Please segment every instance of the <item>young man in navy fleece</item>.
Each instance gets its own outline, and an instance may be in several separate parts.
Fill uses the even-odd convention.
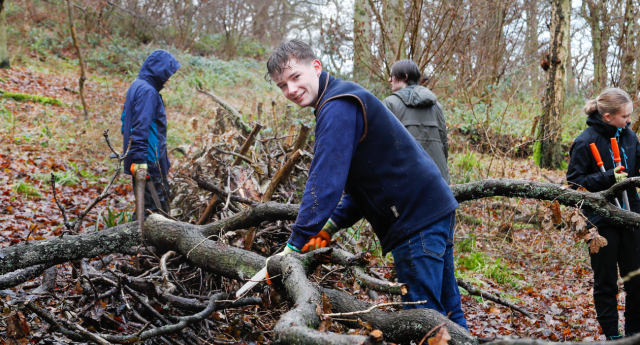
[[[405,302],[427,300],[427,304],[407,307],[425,307],[437,310],[461,326],[467,328],[454,275],[453,254],[453,239],[455,212],[458,204],[434,162],[390,111],[372,94],[357,84],[336,79],[325,72],[310,47],[302,41],[292,40],[280,45],[271,55],[267,63],[268,75],[282,91],[285,97],[302,107],[314,107],[316,120],[314,158],[312,162],[299,213],[289,240],[283,254],[295,251],[307,251],[330,245],[332,236],[338,229],[350,227],[364,217],[370,223],[379,239],[384,253],[392,252],[399,281],[409,284],[409,293],[401,297]]]

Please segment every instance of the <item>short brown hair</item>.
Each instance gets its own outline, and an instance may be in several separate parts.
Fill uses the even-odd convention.
[[[595,99],[587,101],[583,109],[583,110],[589,117],[600,118],[606,113],[613,115],[618,113],[625,105],[632,102],[631,98],[627,92],[619,88],[607,88]]]
[[[307,43],[297,39],[293,39],[282,43],[274,50],[267,61],[267,73],[264,78],[268,81],[270,81],[275,77],[281,76],[285,69],[290,68],[289,64],[290,60],[295,59],[301,63],[309,63],[317,59],[317,58],[310,46]]]
[[[407,83],[407,85],[415,85],[419,83],[421,75],[419,68],[415,62],[406,58],[405,60],[400,60],[394,63],[391,69],[391,77],[395,77],[399,81],[403,81]]]

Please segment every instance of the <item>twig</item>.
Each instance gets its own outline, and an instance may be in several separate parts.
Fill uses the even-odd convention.
[[[421,300],[423,301],[411,302],[389,302],[377,304],[370,307],[364,310],[351,312],[341,313],[335,313],[323,314],[323,317],[333,317],[348,316],[364,314],[368,313],[372,311],[377,308],[388,306],[397,305],[411,305],[426,304],[428,300]]]
[[[509,307],[509,308],[519,312],[529,318],[534,320],[536,319],[533,314],[524,309],[513,304],[501,298],[480,289],[474,287],[469,283],[460,278],[457,278],[457,285],[465,289],[469,294],[479,296],[486,299],[505,306]]]
[[[242,115],[231,105],[221,98],[216,95],[212,92],[209,92],[202,89],[197,89],[198,92],[203,94],[207,96],[224,108],[231,115],[230,117],[237,127],[239,127],[245,134],[249,134],[252,130],[252,128],[242,120]]]
[[[195,246],[187,252],[186,257],[188,259],[191,252],[198,247],[203,243],[209,239],[218,235],[216,234],[214,234],[207,237],[201,241]]]
[[[256,166],[256,163],[248,157],[242,154],[230,151],[226,151],[219,148],[215,146],[212,147],[218,152],[224,154],[232,155],[237,157],[238,159],[242,159],[248,162],[250,165],[255,166]]]
[[[623,278],[621,279],[623,283],[628,281],[635,276],[640,275],[640,269],[638,269],[636,270],[631,272]]]
[[[67,230],[71,230],[74,226],[71,224],[69,224],[65,209],[60,203],[58,200],[57,195],[55,184],[55,174],[51,172],[51,179],[52,193],[55,201],[62,214],[64,224],[67,229]]]
[[[209,181],[203,179],[199,176],[194,176],[190,178],[196,182],[199,188],[218,194],[222,197],[227,198],[228,194],[221,188],[217,186],[213,183]],[[231,195],[231,200],[236,201],[240,203],[247,204],[253,206],[255,206],[259,203],[250,199],[239,197],[240,196]]]
[[[429,335],[433,333],[434,331],[438,330],[438,329],[446,324],[446,322],[442,322],[442,323],[438,325],[433,328],[426,334],[425,335],[419,343],[418,345],[422,345]]]

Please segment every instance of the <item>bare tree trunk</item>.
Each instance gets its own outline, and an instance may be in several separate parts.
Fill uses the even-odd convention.
[[[624,15],[624,21],[622,24],[622,32],[619,39],[620,44],[620,48],[622,52],[620,64],[620,72],[618,86],[630,93],[634,93],[635,89],[633,65],[636,57],[635,52],[636,48],[634,42],[635,31],[634,28],[636,13],[636,8],[633,0],[627,0],[626,3]]]
[[[4,0],[0,0],[0,68],[9,69],[10,67],[10,62],[7,44],[7,28],[5,8],[4,4]]]
[[[369,45],[371,37],[371,21],[367,11],[366,0],[355,0],[354,5],[354,58],[353,81],[365,86],[369,80],[369,76],[368,72],[371,61],[370,57],[371,55]]]
[[[79,92],[81,99],[83,107],[84,115],[85,120],[89,120],[88,109],[85,98],[84,91],[84,84],[86,80],[86,75],[84,63],[76,33],[73,17],[72,5],[70,0],[67,0],[68,16],[70,29],[74,45],[76,49],[78,56],[81,73],[79,80]]]
[[[525,48],[525,54],[526,64],[529,65],[529,77],[531,89],[538,90],[539,82],[538,73],[538,62],[539,58],[538,53],[538,1],[534,0],[527,0],[526,6],[527,24],[527,30]]]
[[[390,30],[390,35],[392,39],[390,43],[394,45],[394,49],[396,52],[396,56],[390,56],[393,58],[386,60],[390,63],[407,58],[406,50],[406,46],[404,41],[405,37],[405,23],[404,0],[390,0],[387,9],[389,26]]]
[[[534,158],[541,167],[554,168],[559,168],[563,160],[561,152],[561,117],[564,110],[564,103],[566,91],[566,70],[568,66],[568,56],[571,0],[553,0],[552,5],[550,54],[549,52],[550,68],[548,72],[548,76],[544,102],[544,112],[541,117],[538,137],[534,151]]]
[[[591,30],[592,49],[594,70],[594,75],[593,79],[594,87],[597,90],[606,86],[607,84],[607,61],[609,30],[607,27],[608,23],[608,18],[606,9],[604,7],[604,0],[586,0],[582,5],[588,7],[589,13],[584,15],[589,23]],[[603,24],[601,28],[601,20]]]

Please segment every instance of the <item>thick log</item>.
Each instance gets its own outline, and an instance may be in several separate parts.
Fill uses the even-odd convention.
[[[369,322],[374,329],[378,329],[382,331],[386,339],[403,344],[408,344],[412,341],[419,342],[428,332],[443,322],[451,336],[450,345],[476,345],[478,341],[463,328],[449,320],[443,315],[432,309],[421,308],[404,310],[396,312],[387,312],[377,309],[365,314],[349,316],[341,316],[338,321],[353,329],[361,327],[357,320],[359,319],[366,323]],[[370,303],[358,299],[346,293],[331,289],[320,289],[329,299],[334,313],[344,313],[364,310],[371,307]],[[350,319],[354,321],[343,321]]]
[[[490,342],[486,343],[486,345],[556,345],[559,343],[554,342],[536,339],[510,339],[500,339]],[[623,338],[623,339],[612,341],[582,342],[572,342],[571,345],[640,345],[640,333],[632,336]]]
[[[360,344],[366,341],[368,337],[343,335],[332,333],[323,333],[316,330],[319,326],[321,319],[317,311],[322,305],[322,298],[320,293],[307,278],[307,272],[301,261],[292,255],[285,255],[280,262],[280,269],[283,273],[283,282],[288,294],[293,301],[295,307],[283,315],[274,327],[275,343],[280,344],[297,344],[304,345],[327,344]],[[312,262],[306,261],[307,265],[312,266]]]

